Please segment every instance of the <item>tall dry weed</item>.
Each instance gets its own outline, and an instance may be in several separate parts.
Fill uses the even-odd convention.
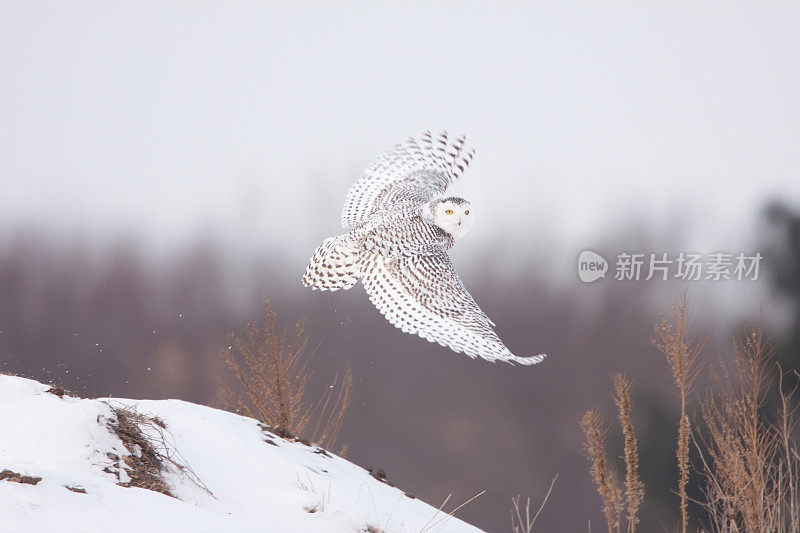
[[[691,430],[690,420],[687,411],[688,398],[701,367],[699,362],[703,344],[689,335],[689,311],[685,293],[680,303],[669,305],[668,316],[663,316],[656,326],[651,342],[664,356],[671,371],[674,383],[680,395],[681,412],[679,422],[676,454],[679,477],[677,492],[679,496],[679,505],[682,533],[686,533],[688,522],[688,498],[686,490],[689,479],[689,442]]]
[[[620,486],[615,470],[607,464],[605,451],[607,431],[604,426],[602,417],[597,409],[586,411],[581,421],[581,427],[585,436],[584,447],[585,453],[590,462],[590,474],[595,484],[602,501],[602,507],[609,533],[620,532],[620,521],[623,506]]]
[[[633,383],[620,372],[613,376],[612,380],[615,391],[615,400],[618,410],[618,415],[624,439],[624,461],[626,466],[625,487],[625,492],[627,507],[628,526],[627,531],[631,533],[635,533],[636,526],[639,522],[638,511],[644,496],[644,486],[639,477],[639,467],[638,446],[631,419],[631,394]]]

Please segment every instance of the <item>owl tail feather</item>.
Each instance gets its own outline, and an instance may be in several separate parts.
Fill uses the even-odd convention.
[[[501,360],[514,364],[518,364],[526,366],[533,365],[537,364],[543,361],[547,356],[546,354],[537,354],[539,355],[522,357],[518,356],[512,356],[506,359]]]
[[[358,263],[357,242],[349,233],[325,239],[321,245],[316,249],[302,279],[302,285],[315,289],[335,291],[341,289],[348,289],[354,286],[360,278],[360,267]]]

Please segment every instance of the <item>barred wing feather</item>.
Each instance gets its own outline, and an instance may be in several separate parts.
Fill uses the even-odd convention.
[[[414,334],[472,357],[481,357],[490,361],[501,361],[529,365],[541,362],[544,358],[543,354],[530,357],[518,357],[512,354],[491,328],[492,323],[479,307],[463,285],[445,251],[434,255],[402,257],[373,256],[365,261],[362,282],[372,302],[389,321],[404,332]]]

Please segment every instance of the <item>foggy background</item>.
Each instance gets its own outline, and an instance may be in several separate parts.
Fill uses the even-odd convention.
[[[660,313],[686,290],[696,310],[697,330],[709,335],[709,353],[725,356],[734,329],[763,312],[785,362],[797,367],[800,234],[797,199],[800,192],[800,7],[789,3],[609,3],[414,3],[371,5],[358,3],[146,2],[3,2],[0,10],[0,370],[61,384],[81,394],[184,399],[213,404],[224,372],[218,354],[228,332],[260,318],[267,297],[286,325],[307,315],[307,331],[320,347],[314,363],[321,379],[350,363],[355,376],[354,399],[342,435],[352,462],[386,470],[395,484],[438,506],[451,491],[457,504],[485,488],[488,492],[457,514],[487,531],[508,531],[511,497],[519,493],[540,500],[556,472],[560,477],[537,525],[541,531],[602,529],[600,506],[580,450],[579,416],[597,404],[612,421],[609,375],[618,370],[635,379],[634,412],[646,491],[643,530],[671,529],[677,516],[673,448],[676,404],[663,363],[648,341]],[[323,238],[341,232],[337,219],[348,188],[372,159],[396,143],[427,129],[466,134],[477,158],[452,193],[470,199],[477,217],[474,229],[452,252],[456,268],[509,347],[519,355],[550,354],[541,366],[522,368],[476,361],[400,332],[382,319],[359,287],[345,293],[315,294],[298,284],[308,258]],[[597,250],[612,262],[619,252],[756,252],[765,256],[759,281],[693,282],[578,282],[575,260],[583,249]]]

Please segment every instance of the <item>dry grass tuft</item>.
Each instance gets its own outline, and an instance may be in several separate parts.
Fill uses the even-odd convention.
[[[743,531],[798,531],[797,479],[798,467],[797,447],[792,436],[796,423],[790,394],[782,390],[782,376],[776,381],[781,405],[774,420],[764,412],[774,369],[771,350],[766,344],[760,325],[734,344],[735,376],[732,378],[723,372],[714,375],[714,386],[702,406],[702,416],[706,425],[704,471],[706,481],[704,506],[708,512],[714,530],[722,532]]]
[[[548,500],[559,474],[556,474],[551,482],[547,492],[544,497],[541,504],[533,517],[530,516],[531,512],[530,507],[531,499],[527,497],[523,511],[520,501],[522,496],[518,495],[512,499],[513,508],[511,512],[512,533],[532,533],[534,525],[544,507]]]
[[[267,301],[264,305],[266,318],[261,325],[249,321],[241,334],[231,333],[229,337],[229,347],[221,350],[221,357],[234,374],[243,389],[238,393],[225,386],[221,387],[222,402],[233,408],[238,413],[255,418],[274,429],[281,436],[303,435],[325,447],[332,447],[338,439],[344,416],[349,406],[353,380],[350,368],[346,367],[342,375],[337,374],[315,402],[307,402],[307,387],[313,372],[307,367],[311,353],[308,347],[309,338],[304,332],[302,319],[296,322],[293,328],[278,328],[276,314]]]
[[[586,412],[581,421],[581,426],[585,436],[584,450],[590,461],[590,474],[601,497],[603,509],[609,533],[620,530],[620,521],[623,506],[620,487],[615,470],[608,468],[605,455],[605,439],[607,431],[603,426],[602,418],[598,410],[594,409]]]
[[[158,427],[154,421],[131,407],[119,406],[112,406],[111,408],[115,416],[109,423],[109,427],[120,439],[130,455],[122,457],[126,466],[125,470],[131,478],[130,482],[120,484],[124,486],[132,486],[154,491],[170,496],[174,496],[161,474],[166,468],[166,462],[146,435],[143,427]]]
[[[179,456],[174,447],[167,442],[166,425],[162,419],[141,413],[133,406],[109,405],[115,417],[107,422],[109,427],[122,442],[129,454],[122,457],[121,461],[125,463],[124,469],[131,481],[118,483],[128,488],[132,486],[154,491],[174,497],[167,482],[163,479],[163,472],[176,472],[188,477],[191,481],[211,495],[209,490]]]
[[[780,470],[779,486],[787,486],[783,493],[784,501],[784,521],[788,526],[788,531],[795,532],[800,531],[800,504],[798,500],[798,482],[800,482],[800,461],[796,443],[793,437],[798,423],[795,414],[798,408],[798,404],[794,396],[797,392],[797,385],[787,392],[783,389],[783,370],[778,366],[779,381],[778,386],[780,405],[777,421],[774,425],[782,463]],[[795,378],[798,372],[794,371]]]

